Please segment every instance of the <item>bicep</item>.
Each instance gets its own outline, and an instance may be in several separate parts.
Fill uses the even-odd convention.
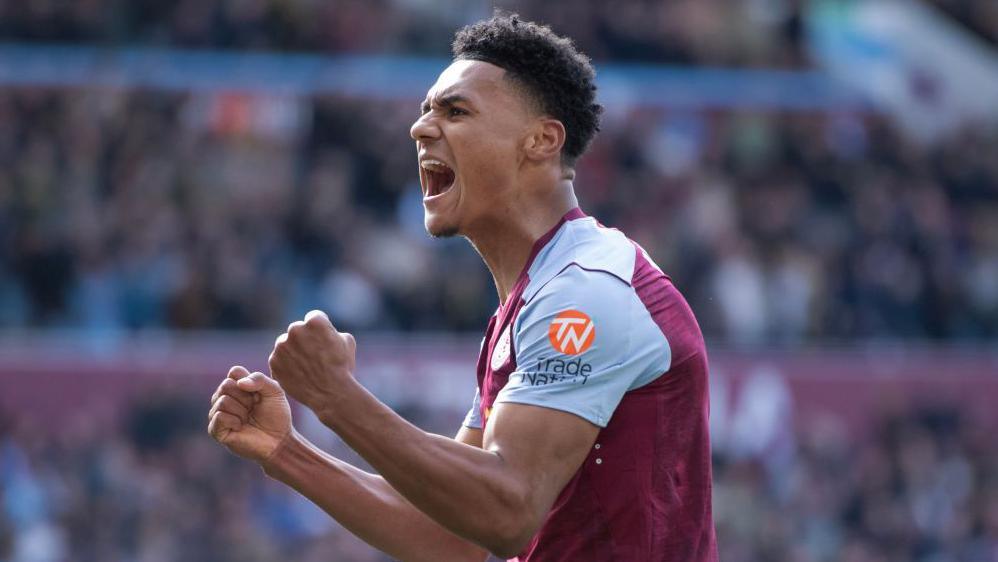
[[[562,490],[584,462],[595,442],[601,428],[578,416],[564,411],[538,406],[513,403],[497,403],[484,435],[483,448],[499,455],[516,479],[525,486],[523,491],[535,522],[538,527]]]

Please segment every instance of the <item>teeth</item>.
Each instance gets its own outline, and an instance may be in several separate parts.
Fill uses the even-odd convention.
[[[429,159],[425,159],[420,163],[422,168],[430,171],[439,172],[443,172],[449,170],[449,166],[437,160]]]

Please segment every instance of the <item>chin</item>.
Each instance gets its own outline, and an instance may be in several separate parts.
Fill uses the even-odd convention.
[[[459,230],[457,226],[453,224],[449,224],[439,219],[435,219],[427,215],[424,222],[425,229],[432,238],[449,238],[459,235]]]

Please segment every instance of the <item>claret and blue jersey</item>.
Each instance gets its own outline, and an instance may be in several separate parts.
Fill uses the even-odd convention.
[[[506,402],[535,405],[573,413],[602,428],[590,454],[561,493],[543,525],[519,559],[525,561],[716,561],[717,556],[711,510],[711,473],[708,425],[708,380],[707,358],[700,329],[685,299],[644,251],[620,232],[604,227],[575,208],[535,244],[527,265],[507,299],[490,320],[477,366],[478,389],[464,425],[484,429],[494,404]]]

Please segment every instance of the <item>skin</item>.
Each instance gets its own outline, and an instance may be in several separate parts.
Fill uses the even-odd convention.
[[[529,405],[497,404],[484,431],[462,427],[454,439],[430,434],[410,424],[374,397],[356,380],[356,342],[351,334],[339,332],[325,314],[315,310],[278,337],[269,361],[270,377],[234,366],[211,399],[208,433],[234,453],[260,463],[266,472],[305,495],[369,544],[403,560],[485,560],[488,551],[503,558],[518,555],[536,533],[560,491],[582,465],[600,429],[574,414]],[[440,196],[424,199],[426,229],[433,236],[463,235],[475,246],[492,273],[501,300],[505,301],[536,240],[556,224],[566,212],[577,205],[572,185],[574,171],[561,163],[565,132],[562,123],[540,112],[501,68],[480,61],[458,61],[446,68],[429,92],[420,117],[410,129],[419,155],[443,161],[455,171],[454,187]],[[379,473],[370,475],[318,450],[293,430],[287,395],[309,408]],[[426,174],[420,171],[425,197]]]

